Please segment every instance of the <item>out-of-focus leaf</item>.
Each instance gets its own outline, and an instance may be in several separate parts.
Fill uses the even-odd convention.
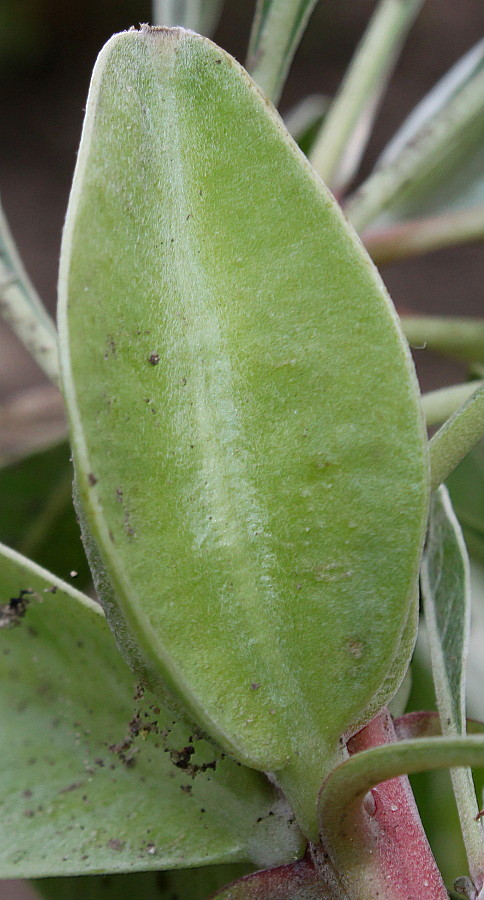
[[[307,857],[290,865],[263,871],[245,877],[214,895],[213,900],[321,900],[326,896],[334,896],[325,882],[321,872],[311,858]]]
[[[465,698],[465,671],[469,638],[470,602],[468,557],[463,538],[446,489],[442,487],[432,495],[429,531],[421,569],[422,592],[437,703],[444,736],[464,735],[466,731]],[[479,810],[470,769],[459,768],[450,771],[471,875],[478,889],[482,887],[484,875],[484,846],[481,822],[475,819]]]
[[[313,166],[327,184],[338,194],[350,183],[358,168],[368,140],[379,105],[407,34],[421,8],[423,0],[381,0],[377,8],[349,67],[339,91],[325,118],[311,151],[310,159]]]
[[[285,125],[289,132],[305,155],[308,155],[321,124],[329,106],[330,102],[329,98],[319,94],[315,94],[307,97],[287,112],[284,118]]]
[[[29,352],[46,374],[54,383],[58,383],[59,373],[57,337],[55,325],[42,303],[25,270],[10,232],[7,221],[0,205],[0,312]]]
[[[450,475],[446,482],[456,514],[463,529],[466,542],[469,536],[468,546],[472,555],[484,556],[484,440],[481,440]]]
[[[471,560],[470,574],[471,578],[472,611],[468,662],[467,695],[470,714],[479,718],[484,718],[484,699],[482,687],[484,683],[484,655],[483,651],[484,641],[484,567],[482,561]],[[484,548],[484,537],[481,535],[481,543]]]
[[[40,879],[35,882],[35,887],[46,900],[177,900],[206,900],[209,895],[222,886],[244,875],[248,869],[246,865],[221,865],[183,870],[148,872],[102,876],[84,876]]]
[[[215,31],[223,6],[224,0],[153,0],[153,24],[167,27],[181,26],[199,33],[209,36]]]
[[[75,572],[76,584],[84,588],[91,583],[91,575],[81,540],[79,527],[72,502],[72,468],[69,445],[64,441],[47,449],[18,460],[0,468],[0,541],[16,549],[64,579],[70,579],[70,572]]]
[[[118,651],[99,606],[14,551],[1,547],[0,590],[4,604],[0,611],[0,758],[0,878],[145,870],[252,860],[264,865],[295,859],[302,848],[299,837],[275,791],[262,775],[235,764],[183,722],[159,706],[155,695],[133,698],[133,676]]]
[[[63,243],[60,284],[63,369],[82,512],[102,560],[99,571],[114,587],[112,598],[100,584],[113,628],[134,665],[151,684],[165,684],[203,728],[242,763],[274,773],[307,835],[317,836],[316,799],[324,773],[341,754],[340,735],[363,725],[395,692],[408,666],[415,632],[415,584],[427,514],[427,445],[413,368],[392,307],[380,279],[334,202],[244,69],[215,45],[186,31],[143,30],[114,36],[102,53],[95,70]]]
[[[484,363],[484,323],[481,319],[461,317],[429,316],[403,316],[402,321],[402,327],[411,347],[423,348],[443,353],[469,363]],[[479,372],[477,367],[476,374],[480,378],[484,378],[484,371]]]
[[[455,413],[466,401],[470,399],[477,389],[484,386],[484,381],[471,381],[439,389],[427,393],[422,396],[422,406],[428,428],[438,425],[441,425]]]
[[[367,250],[376,264],[380,266],[460,244],[477,242],[484,239],[484,203],[469,209],[460,209],[456,211],[447,211],[439,215],[391,224],[365,231],[362,237]]]
[[[422,115],[418,115],[394,149],[380,160],[374,171],[352,197],[346,208],[349,219],[361,233],[371,224],[373,228],[400,221],[425,217],[449,210],[482,205],[484,200],[484,42],[472,53],[472,65],[463,65],[456,79],[449,78],[445,91],[437,88],[434,99],[426,100]]]
[[[444,482],[465,457],[476,445],[484,434],[484,387],[479,387],[472,395],[442,426],[430,440],[431,485],[434,489]]]
[[[292,60],[317,0],[258,0],[251,33],[246,66],[251,75],[267,96],[276,104],[280,97]]]

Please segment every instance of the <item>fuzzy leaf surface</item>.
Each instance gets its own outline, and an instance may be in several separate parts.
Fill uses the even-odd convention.
[[[134,701],[134,676],[119,654],[99,605],[18,554],[2,546],[0,588],[3,601],[0,620],[0,753],[2,760],[0,779],[0,878],[134,871],[246,860],[255,855],[259,864],[295,859],[303,847],[296,831],[287,821],[288,813],[265,778],[224,758],[219,749],[192,734],[189,725],[158,706],[156,698],[148,694]]]
[[[340,754],[339,736],[366,721],[394,693],[407,667],[415,632],[415,586],[427,508],[427,449],[413,368],[392,307],[377,273],[338,208],[248,74],[229,56],[205,39],[180,30],[144,30],[115,36],[103,51],[96,66],[63,243],[59,308],[64,382],[82,513],[100,554],[99,575],[115,589],[105,593],[107,615],[132,664],[149,683],[163,683],[206,731],[242,763],[276,774],[308,836],[316,836],[316,798],[323,775]]]

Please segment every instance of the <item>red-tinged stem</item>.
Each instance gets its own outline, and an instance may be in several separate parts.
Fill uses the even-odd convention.
[[[448,900],[448,895],[426,838],[407,776],[398,776],[374,787],[363,800],[359,796],[344,812],[338,834],[330,833],[322,821],[322,842],[329,854],[334,867],[339,873],[348,895],[353,900],[374,900],[377,896],[383,900]],[[351,754],[398,741],[390,714],[385,710],[349,741],[348,748]]]

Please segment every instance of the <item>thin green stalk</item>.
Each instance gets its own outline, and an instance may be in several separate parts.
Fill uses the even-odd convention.
[[[5,217],[0,206],[0,313],[50,380],[57,385],[59,381],[59,370],[56,328],[53,321],[45,309],[25,270],[12,237]]]
[[[484,205],[473,208],[417,220],[408,221],[377,230],[364,232],[361,237],[374,262],[379,266],[421,255],[429,252],[464,243],[468,243],[484,239]]]
[[[446,479],[459,463],[470,451],[484,434],[484,388],[480,387],[471,397],[439,430],[430,441],[431,488],[435,489]]]
[[[430,427],[443,424],[448,419],[480,388],[484,386],[484,381],[473,381],[440,389],[427,393],[422,396],[422,406],[426,420],[427,426]]]
[[[224,0],[153,0],[153,24],[158,25],[164,25],[169,27],[181,26],[205,35],[211,35],[215,29],[219,19]]]
[[[317,0],[258,0],[250,38],[246,67],[254,79],[274,104],[278,103],[291,62]]]
[[[435,177],[436,170],[448,161],[457,148],[461,150],[469,143],[473,146],[482,127],[482,119],[484,88],[484,70],[480,72],[465,85],[439,114],[435,115],[419,132],[415,139],[404,147],[395,159],[379,165],[352,197],[346,206],[346,215],[360,234],[380,214],[405,195],[408,185],[424,184]]]
[[[484,320],[460,317],[445,317],[419,316],[417,317],[403,317],[401,322],[404,333],[411,346],[416,349],[427,349],[440,352],[466,362],[484,363]]]
[[[351,178],[355,172],[365,148],[381,95],[384,91],[407,33],[423,4],[423,0],[381,0],[358,48],[339,91],[322,126],[310,157],[313,166],[327,184],[335,190],[341,189]],[[345,157],[348,151],[351,155],[351,161],[347,169]]]

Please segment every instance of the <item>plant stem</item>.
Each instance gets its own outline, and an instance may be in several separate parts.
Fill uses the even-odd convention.
[[[442,484],[460,462],[470,451],[484,434],[484,388],[480,387],[463,406],[462,405],[439,430],[430,441],[431,485],[432,490]]]
[[[377,775],[371,764],[373,757],[380,759],[397,752],[399,747],[390,714],[385,710],[349,742],[348,748],[353,755],[329,775],[322,789],[321,802],[322,841],[352,900],[380,897],[384,900],[406,900],[410,897],[424,897],[428,900],[448,900],[448,896],[424,832],[408,780],[404,775],[405,766],[395,767],[389,775],[382,766]],[[372,793],[363,798],[369,789]]]
[[[335,190],[339,190],[354,174],[364,151],[378,104],[406,34],[422,6],[423,0],[381,0],[372,18],[352,61],[338,93],[323,124],[310,156],[310,162],[326,183]],[[342,162],[351,142],[351,171],[345,171],[342,179]]]
[[[419,317],[403,317],[401,322],[404,333],[412,348],[427,349],[437,351],[467,362],[484,362],[484,321],[470,318],[421,316]]]
[[[310,16],[318,0],[258,0],[252,27],[246,66],[253,78],[275,105],[278,103],[287,74],[295,52]]]
[[[440,389],[427,393],[422,396],[422,405],[428,428],[429,427],[442,424],[448,419],[475,393],[477,389],[484,386],[484,381],[473,381]]]
[[[475,144],[482,117],[484,89],[484,72],[478,72],[449,103],[445,109],[431,119],[419,132],[413,141],[403,147],[399,155],[388,163],[382,162],[356,192],[346,206],[346,215],[358,232],[362,233],[369,223],[404,196],[409,185],[422,185],[422,189],[435,178],[436,170],[446,165],[457,147],[464,148],[468,143]]]
[[[379,266],[421,255],[450,246],[484,239],[484,206],[473,208],[422,219],[408,221],[377,230],[364,232],[361,237],[374,262]]]
[[[59,369],[56,328],[53,321],[45,309],[24,268],[10,232],[6,219],[0,206],[0,312],[17,336],[51,381],[58,386],[59,379]]]

